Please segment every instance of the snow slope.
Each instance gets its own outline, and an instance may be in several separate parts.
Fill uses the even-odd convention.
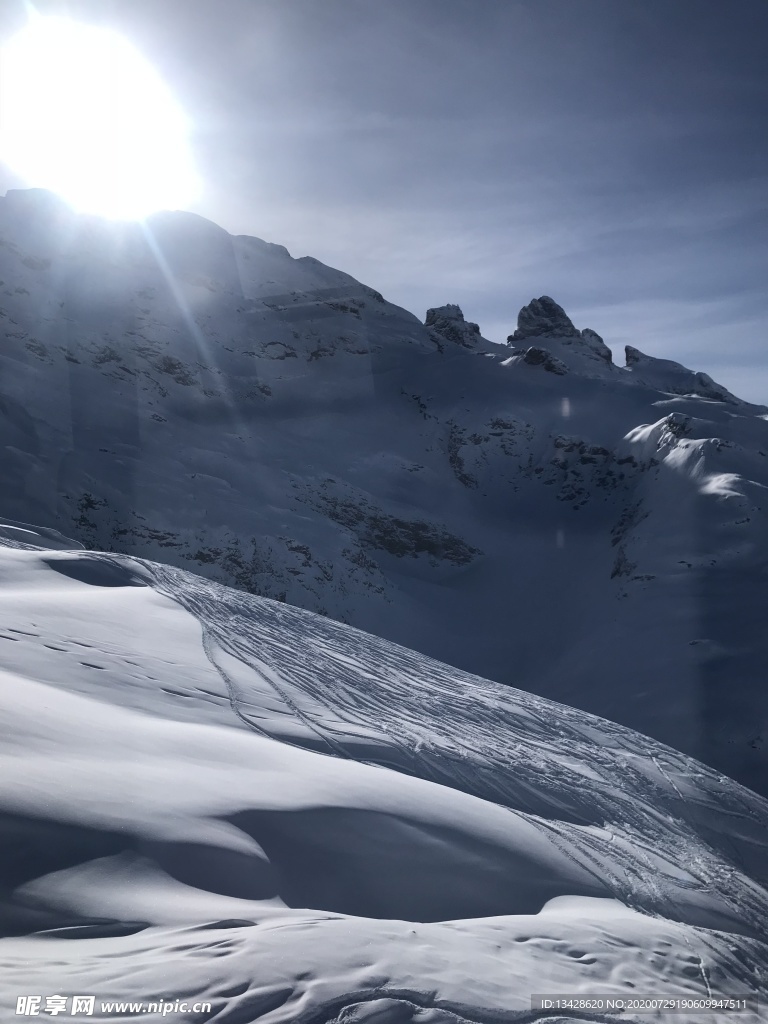
[[[327,615],[460,667],[622,722],[686,752],[768,795],[768,693],[764,684],[768,645],[762,610],[768,603],[766,492],[768,485],[768,410],[741,402],[706,376],[630,348],[623,367],[595,332],[578,329],[546,295],[524,307],[508,348],[491,344],[450,304],[428,311],[425,324],[347,275],[258,239],[232,236],[196,215],[158,214],[144,228],[73,216],[54,196],[34,191],[8,193],[0,208],[0,513],[76,536],[85,546],[156,558],[246,590]]]
[[[94,994],[98,1000],[210,1000],[211,1012],[171,1017],[227,1024],[352,1021],[460,1024],[464,1022],[606,1020],[604,1014],[531,1012],[531,992],[724,998],[768,994],[768,803],[680,752],[605,720],[466,673],[315,614],[220,586],[175,568],[125,556],[77,550],[58,534],[6,521],[0,530],[0,697],[2,701],[0,1002],[12,1016],[18,994]],[[624,1019],[662,1022],[676,1018],[662,1011]],[[724,1012],[706,1013],[713,1024],[733,1018]],[[96,1005],[94,1020],[114,1019]]]

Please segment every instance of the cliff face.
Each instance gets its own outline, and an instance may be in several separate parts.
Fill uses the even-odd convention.
[[[766,606],[766,502],[768,439],[767,411],[741,402],[704,375],[630,349],[626,367],[617,366],[599,335],[576,327],[546,295],[523,308],[510,348],[490,344],[453,304],[430,310],[424,323],[347,275],[258,239],[232,236],[192,214],[159,214],[141,228],[76,217],[46,193],[21,193],[0,199],[0,514],[74,535],[84,546],[156,558],[224,583],[338,619],[474,672],[589,710],[650,733],[765,791],[766,714],[762,669],[768,656],[759,610]]]

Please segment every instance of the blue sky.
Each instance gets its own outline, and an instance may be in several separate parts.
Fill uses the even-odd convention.
[[[37,8],[117,26],[155,63],[195,121],[195,148],[206,189],[196,209],[235,233],[254,234],[347,271],[423,318],[427,307],[455,301],[491,340],[502,341],[514,327],[518,308],[534,296],[551,294],[578,324],[599,330],[621,360],[624,343],[704,370],[747,399],[768,403],[768,3],[761,0],[460,0],[50,0]],[[7,3],[0,20],[0,33],[20,24],[22,7]],[[0,190],[16,183],[0,169]]]

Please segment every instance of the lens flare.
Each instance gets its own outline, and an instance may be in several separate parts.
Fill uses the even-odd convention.
[[[197,198],[200,187],[191,155],[188,120],[160,76],[129,42],[111,30],[81,24],[64,18],[36,16],[0,50],[0,158],[30,186],[47,188],[57,193],[79,211],[120,219],[140,219],[159,209],[187,206]]]

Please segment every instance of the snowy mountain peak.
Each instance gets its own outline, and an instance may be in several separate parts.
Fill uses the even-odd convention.
[[[588,328],[581,330],[576,328],[561,306],[548,296],[541,296],[522,308],[518,316],[518,327],[506,341],[515,348],[518,342],[547,339],[546,349],[554,356],[565,357],[564,364],[571,369],[594,371],[594,363],[612,365],[612,352],[595,331]],[[580,356],[586,357],[586,362]]]
[[[425,326],[434,330],[443,338],[469,348],[474,347],[481,337],[478,324],[466,321],[460,307],[455,304],[447,304],[443,306],[428,309],[426,315]]]
[[[598,334],[589,328],[582,330],[576,328],[561,306],[548,296],[541,296],[522,308],[518,316],[518,326],[514,333],[507,338],[507,342],[516,352],[506,364],[522,361],[530,365],[542,365],[547,369],[561,374],[569,370],[587,376],[602,378],[615,372],[611,351]],[[538,343],[531,348],[525,343],[534,340]]]

